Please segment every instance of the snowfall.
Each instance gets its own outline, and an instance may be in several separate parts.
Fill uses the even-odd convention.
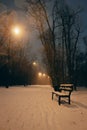
[[[46,86],[45,85],[41,86],[41,85],[34,86],[30,85],[32,86],[25,86],[27,87],[21,86],[15,86],[7,88],[0,87],[0,130],[87,130],[87,89],[85,88],[78,88],[77,91],[73,91],[71,97],[71,103],[70,106],[67,102],[63,101],[61,105],[58,105],[57,97],[55,96],[53,101],[51,98],[53,89],[50,85]]]

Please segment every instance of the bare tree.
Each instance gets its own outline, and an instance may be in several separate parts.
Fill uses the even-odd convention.
[[[60,1],[55,1],[54,8],[54,12],[55,12],[54,16],[55,20],[54,18],[55,22],[54,20],[55,28],[53,29],[58,30],[56,29],[60,30],[61,48],[62,46],[62,65],[63,75],[68,74],[68,82],[72,82],[76,83],[74,81],[75,77],[73,76],[75,76],[75,72],[77,68],[76,67],[76,58],[78,43],[79,38],[81,29],[80,27],[79,16],[79,11],[80,13],[81,9],[74,10],[72,9],[68,6],[66,4],[63,0],[62,3],[63,1],[62,6]],[[64,70],[66,70],[67,68],[66,74]]]
[[[25,0],[27,1],[28,9],[27,11],[28,15],[32,16],[35,22],[35,24],[39,32],[40,37],[42,44],[43,44],[45,53],[47,58],[48,66],[49,73],[51,77],[53,86],[61,84],[60,83],[68,80],[68,82],[74,82],[74,73],[76,69],[76,56],[77,46],[79,38],[80,32],[80,26],[78,20],[79,22],[79,14],[80,10],[78,9],[77,11],[70,8],[64,1],[65,0],[55,0],[53,3],[54,5],[51,10],[51,17],[49,17],[49,10],[47,7],[46,1],[44,0],[36,0],[38,1],[32,0]],[[64,78],[61,78],[62,77]]]
[[[56,76],[54,76],[55,74],[55,59],[54,61],[55,57],[55,43],[52,42],[56,42],[53,39],[53,33],[50,20],[49,19],[49,18],[46,6],[46,2],[43,0],[31,1],[33,0],[27,0],[28,6],[28,15],[32,16],[34,20],[35,23],[34,24],[38,30],[41,41],[43,46],[44,46],[44,50],[47,58],[48,66],[48,73],[51,77],[52,78],[52,82],[56,82],[55,84],[57,84],[57,83]]]

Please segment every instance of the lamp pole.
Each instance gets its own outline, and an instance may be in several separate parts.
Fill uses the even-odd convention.
[[[9,31],[8,40],[8,60],[7,73],[7,77],[6,81],[7,79],[6,88],[10,87],[8,86],[11,85],[11,35]]]
[[[11,33],[9,31],[8,42],[8,67],[7,71],[8,69],[7,76],[7,81],[6,88],[10,87],[8,86],[11,85]],[[17,35],[16,36],[20,34],[20,28],[18,27],[14,27],[13,30],[13,34]]]

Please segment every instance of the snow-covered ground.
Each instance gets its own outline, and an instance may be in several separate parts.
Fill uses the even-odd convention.
[[[25,86],[17,87],[11,87],[7,89],[5,88],[0,88],[0,130],[87,130],[87,89],[81,90],[76,91],[78,92],[73,92],[71,96],[71,105],[70,105],[66,103],[62,103],[59,107],[56,96],[52,102],[51,96],[52,88],[49,86],[41,86],[37,85],[39,86],[34,86],[28,87],[30,86],[23,87]]]

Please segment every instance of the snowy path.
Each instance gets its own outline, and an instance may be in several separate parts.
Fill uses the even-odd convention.
[[[58,105],[56,97],[55,98],[52,102],[51,97],[52,88],[50,87],[41,87],[37,86],[37,88],[35,87],[14,87],[6,89],[7,88],[0,88],[0,130],[78,130],[76,129],[83,130],[87,130],[87,91],[83,91],[73,92],[72,97],[71,105],[66,104],[62,104],[61,106]]]

